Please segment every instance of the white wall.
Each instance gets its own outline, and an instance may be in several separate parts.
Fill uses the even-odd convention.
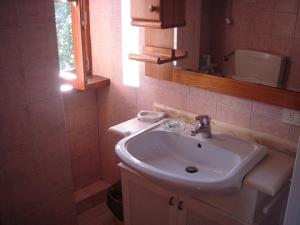
[[[300,224],[300,140],[299,138],[298,149],[297,157],[296,159],[294,171],[291,188],[289,196],[288,204],[285,217],[284,225],[296,225]]]

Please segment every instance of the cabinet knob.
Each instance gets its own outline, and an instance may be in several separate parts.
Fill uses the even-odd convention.
[[[179,210],[183,210],[183,203],[185,202],[181,201],[178,203],[177,209]]]
[[[158,6],[150,5],[149,7],[149,11],[152,12],[159,11],[159,7]]]
[[[175,204],[174,201],[174,196],[172,196],[171,198],[170,196],[169,202],[168,202],[170,206],[173,206]]]

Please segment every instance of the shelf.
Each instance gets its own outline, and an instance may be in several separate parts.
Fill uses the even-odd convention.
[[[156,64],[163,64],[182,59],[187,57],[187,52],[180,50],[171,49],[167,48],[162,48],[149,46],[145,46],[143,49],[143,54],[129,54],[129,58],[133,60],[151,63]]]
[[[161,29],[159,28],[163,28],[163,27],[161,22],[149,21],[137,21],[133,20],[131,23],[132,26],[147,27]]]
[[[100,76],[92,75],[90,76],[88,76],[87,79],[86,88],[88,89],[92,88],[96,88],[104,86],[109,86],[110,84],[110,79]]]

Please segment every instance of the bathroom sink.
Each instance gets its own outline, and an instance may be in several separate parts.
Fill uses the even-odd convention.
[[[203,192],[221,192],[239,189],[246,174],[255,167],[257,163],[263,159],[268,152],[263,146],[245,141],[223,134],[213,134],[211,138],[202,138],[200,134],[193,136],[190,135],[191,127],[187,126],[184,132],[180,133],[169,132],[164,130],[161,125],[162,121],[138,133],[132,135],[121,140],[116,146],[116,153],[123,163],[136,171],[162,185],[170,187],[182,193],[187,194]]]

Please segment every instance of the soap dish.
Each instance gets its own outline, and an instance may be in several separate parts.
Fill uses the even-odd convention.
[[[137,115],[137,117],[140,121],[145,122],[154,123],[159,121],[165,118],[166,116],[167,115],[163,112],[146,111],[140,111]]]
[[[181,119],[177,119],[179,118],[175,119],[168,119],[164,121],[161,125],[161,126],[164,130],[169,132],[180,133],[184,131],[186,127],[186,123]]]

